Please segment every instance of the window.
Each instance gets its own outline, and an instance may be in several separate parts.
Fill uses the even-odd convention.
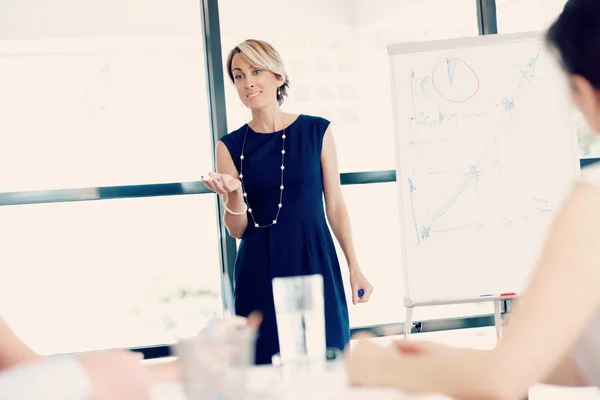
[[[498,28],[499,33],[509,33],[542,30],[547,28],[561,12],[567,0],[496,0]]]
[[[0,170],[0,192],[196,181],[212,167],[212,150],[209,119],[200,2],[192,0],[107,0],[100,2],[54,1],[51,6],[42,1],[21,2],[10,0],[0,3]],[[222,313],[220,270],[214,196],[192,195],[0,207],[0,275],[0,314],[12,325],[17,333],[37,351],[46,354],[171,343],[177,333],[198,328],[209,318]]]
[[[588,125],[583,116],[579,111],[575,110],[574,113],[574,119],[577,126],[577,130],[579,146],[582,158],[589,158],[600,157],[600,135],[596,132]]]
[[[0,107],[2,114],[0,121],[0,170],[12,172],[0,175],[0,192],[167,182],[194,181],[211,168],[211,149],[202,42],[197,39],[119,39],[0,42],[2,61],[0,65]]]
[[[405,320],[405,308],[403,303],[404,291],[404,283],[402,269],[400,234],[396,183],[344,186],[343,190],[351,219],[355,248],[362,271],[376,289],[368,304],[351,305],[351,294],[349,286],[348,269],[342,250],[336,242],[338,255],[342,269],[349,307],[352,327],[401,322]],[[493,306],[490,302],[469,304],[414,308],[414,320],[421,320],[487,314],[493,313]]]
[[[245,39],[254,38],[268,41],[282,54],[291,82],[290,95],[283,107],[288,112],[318,115],[331,120],[338,148],[341,172],[394,169],[393,120],[387,45],[404,41],[425,40],[478,35],[476,8],[471,0],[430,0],[403,6],[394,1],[382,0],[373,1],[369,0],[350,1],[344,0],[303,2],[291,1],[282,4],[273,0],[262,0],[241,8],[235,0],[219,1],[223,54],[224,61],[230,49]],[[226,76],[226,96],[229,131],[233,130],[245,123],[250,117],[248,110],[242,106],[235,89]]]
[[[180,196],[0,207],[2,251],[0,255],[0,314],[11,324],[22,339],[43,354],[84,351],[107,348],[139,346],[170,343],[179,331],[196,328],[209,318],[222,313],[220,271],[214,195]]]

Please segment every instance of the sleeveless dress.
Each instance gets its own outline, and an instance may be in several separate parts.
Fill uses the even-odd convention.
[[[581,374],[584,379],[589,386],[593,386],[600,387],[600,309],[594,318],[576,344],[571,354],[575,360]],[[588,183],[600,188],[600,163],[597,163],[582,170],[583,180]]]
[[[253,311],[261,310],[263,317],[256,344],[255,364],[270,364],[272,356],[279,352],[278,334],[274,307],[272,278],[316,274],[323,275],[326,334],[326,346],[343,350],[350,339],[349,316],[340,267],[333,240],[326,220],[323,201],[323,185],[321,165],[321,152],[324,135],[330,122],[320,117],[301,115],[286,129],[282,205],[276,224],[265,228],[256,228],[252,219],[248,213],[248,226],[240,242],[235,264],[233,284],[236,314],[246,317]],[[229,151],[236,167],[240,171],[240,158],[245,137],[243,168],[243,180],[248,202],[257,223],[262,226],[272,223],[277,215],[280,193],[283,138],[284,130],[268,134],[255,132],[246,124],[221,139]]]

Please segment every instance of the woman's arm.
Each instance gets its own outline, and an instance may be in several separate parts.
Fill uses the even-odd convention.
[[[321,156],[323,183],[327,217],[333,231],[343,251],[351,273],[359,270],[358,264],[353,243],[350,220],[341,187],[336,148],[332,132],[329,127],[324,135]]]
[[[453,371],[450,375],[462,375],[471,370],[472,379],[456,379],[455,385],[449,380],[443,392],[459,398],[468,398],[469,394],[476,393],[483,398],[502,399],[516,399],[526,394],[529,388],[536,383],[569,379],[572,383],[574,365],[564,364],[564,360],[569,360],[569,353],[586,328],[599,311],[600,297],[600,189],[585,183],[578,183],[556,216],[535,271],[531,277],[525,294],[504,330],[502,339],[493,350],[470,355],[465,352],[459,359],[440,367],[439,373]]]
[[[217,172],[220,174],[227,174],[234,178],[240,180],[239,175],[228,149],[220,140],[216,147]],[[247,227],[248,219],[246,212],[242,215],[233,215],[225,211],[224,222],[231,236],[238,239],[241,239]],[[228,200],[227,204],[228,208],[234,212],[240,212],[245,209],[245,203],[243,199],[241,187],[240,189],[228,194]]]
[[[43,358],[35,352],[17,337],[4,320],[0,317],[0,370],[11,368],[17,365],[40,360]]]
[[[563,207],[558,213],[547,239],[538,267],[532,277],[523,300],[511,318],[511,324],[504,330],[503,338],[490,354],[489,363],[503,373],[499,374],[509,395],[525,393],[531,385],[548,377],[570,350],[600,309],[600,188],[581,183],[576,186]]]
[[[574,387],[583,387],[587,385],[581,373],[577,364],[571,355],[566,355],[559,363],[549,375],[545,377],[542,383],[550,385]]]
[[[551,372],[543,379],[542,383],[556,386],[579,387],[583,387],[587,385],[573,355],[570,353],[565,356]],[[510,323],[510,316],[518,307],[518,299],[515,299],[511,305],[513,312],[508,314],[504,322],[505,329]]]
[[[525,294],[504,330],[503,337],[493,350],[446,349],[410,356],[378,348],[367,342],[355,346],[348,369],[351,382],[360,384],[393,386],[421,393],[441,393],[457,399],[517,399],[523,396],[533,384],[545,381],[549,383],[578,383],[579,376],[573,374],[573,364],[564,364],[563,360],[569,360],[568,353],[599,310],[600,294],[600,189],[586,184],[577,184],[556,217],[536,270],[532,276]]]
[[[324,135],[321,155],[321,159],[323,182],[327,218],[336,237],[344,253],[349,269],[353,304],[368,302],[373,291],[373,287],[364,276],[358,264],[354,248],[351,229],[350,220],[341,189],[340,177],[334,140],[330,129],[328,128]],[[359,298],[359,291],[364,291]]]

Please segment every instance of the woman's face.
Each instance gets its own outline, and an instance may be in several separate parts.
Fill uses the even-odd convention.
[[[584,117],[588,124],[595,132],[600,133],[600,93],[596,88],[592,86],[588,80],[578,75],[574,75],[569,78],[571,91],[572,100]]]
[[[254,110],[263,108],[277,102],[277,90],[283,83],[283,79],[279,76],[270,71],[256,68],[248,62],[242,54],[238,53],[233,56],[231,67],[236,89],[243,104],[250,109]]]

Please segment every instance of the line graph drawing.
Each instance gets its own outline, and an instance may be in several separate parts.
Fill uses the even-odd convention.
[[[456,227],[449,229],[432,229],[435,223],[450,210],[463,195],[466,189],[473,183],[475,189],[478,202],[479,200],[479,195],[477,186],[481,170],[480,166],[492,148],[495,141],[490,141],[485,147],[483,152],[475,163],[468,166],[466,173],[462,173],[464,177],[458,188],[447,202],[442,206],[440,210],[434,213],[427,224],[422,226],[419,235],[421,239],[427,239],[431,237],[431,233],[438,233],[447,232],[458,229],[463,229],[468,227],[475,226],[477,231],[480,231],[483,226],[481,223],[475,224],[468,224],[460,227]],[[415,211],[414,202],[411,194],[411,199],[413,212],[413,220],[417,220]],[[409,186],[410,193],[412,193],[414,186]],[[409,184],[412,185],[412,180]]]
[[[411,203],[413,219],[417,242],[418,244],[420,243],[420,239],[418,230],[418,226],[417,222],[416,215],[414,208],[414,203],[412,195],[412,192],[416,190],[416,188],[411,178],[408,179],[409,185],[409,190],[411,194]]]
[[[476,94],[480,88],[479,77],[466,61],[455,57],[445,57],[435,65],[430,80],[416,75],[415,70],[411,70],[411,100],[413,113],[408,122],[408,127],[414,129],[415,138],[408,141],[408,148],[419,150],[423,144],[439,144],[445,141],[459,147],[461,142],[471,140],[460,134],[460,127],[471,118],[485,118],[489,126],[483,134],[487,139],[478,158],[471,163],[455,160],[464,167],[422,171],[427,176],[463,176],[455,189],[448,194],[448,199],[433,211],[421,210],[422,192],[416,197],[412,194],[417,190],[412,177],[408,181],[412,219],[418,244],[431,239],[437,234],[473,228],[476,232],[482,232],[486,222],[477,218],[482,200],[480,190],[482,175],[485,171],[486,191],[494,187],[499,198],[498,223],[509,229],[515,226],[513,219],[509,214],[505,192],[505,185],[498,140],[499,135],[507,135],[506,129],[513,130],[513,113],[518,105],[516,97],[525,83],[533,83],[536,76],[536,69],[540,53],[539,48],[534,57],[530,57],[523,63],[516,63],[519,75],[511,91],[488,109],[477,104],[478,111],[463,112],[456,108]],[[469,217],[472,221],[461,224],[455,224],[446,218],[444,224],[449,226],[440,226],[440,220],[454,208],[459,200],[466,196],[473,202]],[[431,83],[442,100],[457,106],[446,108],[442,106],[437,107],[435,113],[426,111],[421,105],[426,95],[425,87]],[[545,198],[533,198],[535,205],[534,209],[539,213],[547,213],[552,211]],[[450,129],[458,129],[459,135],[453,138],[431,134],[437,132],[444,132]],[[452,89],[463,87],[461,94],[465,94],[465,87],[470,89],[469,96],[453,97]],[[529,228],[536,223],[526,215],[524,220]],[[421,141],[420,134],[426,134],[427,139]],[[443,65],[444,75],[440,74]],[[421,160],[422,152],[417,159]],[[510,125],[506,125],[507,117]]]

